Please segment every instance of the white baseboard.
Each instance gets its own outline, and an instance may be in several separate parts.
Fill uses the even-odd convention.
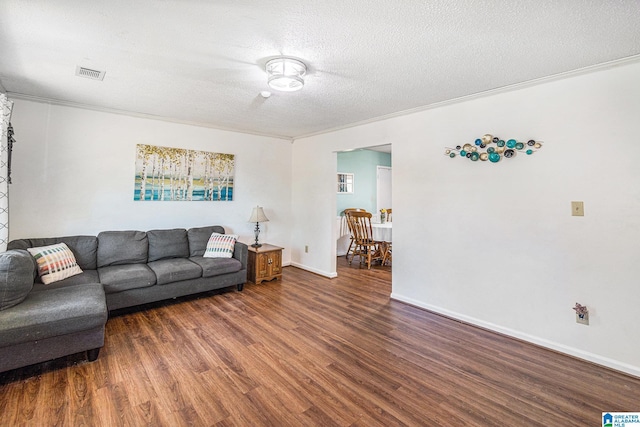
[[[640,377],[640,367],[627,364],[595,354],[561,344],[515,330],[484,321],[439,307],[424,303],[396,293],[391,293],[391,299],[403,302],[418,307],[486,329],[519,339],[525,341],[562,353],[622,372],[636,377]]]
[[[337,277],[337,272],[330,273],[320,270],[301,264],[295,262],[291,262],[290,265],[322,276],[329,278],[333,278]]]

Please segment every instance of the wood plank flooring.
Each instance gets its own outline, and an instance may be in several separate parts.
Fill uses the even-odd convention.
[[[601,411],[640,411],[640,380],[625,375],[430,313],[390,299],[390,267],[359,268],[339,258],[339,277],[331,280],[291,267],[284,268],[283,280],[246,285],[243,292],[229,291],[147,306],[142,310],[117,313],[108,320],[105,345],[97,361],[90,364],[78,355],[0,374],[0,425],[5,426],[140,426],[547,426],[601,426]]]

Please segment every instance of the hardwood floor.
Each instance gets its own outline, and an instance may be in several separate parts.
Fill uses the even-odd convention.
[[[88,363],[79,355],[0,374],[0,425],[181,426],[436,426],[601,426],[601,411],[640,411],[640,380],[547,350],[451,320],[390,299],[390,267],[351,268],[340,257],[338,278],[330,280],[292,267],[284,268],[283,280],[245,286],[244,292],[228,291],[148,306],[143,310],[117,314],[108,320],[105,346],[96,362]]]

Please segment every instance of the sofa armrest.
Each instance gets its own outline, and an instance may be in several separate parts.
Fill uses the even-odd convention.
[[[240,242],[236,241],[234,249],[233,259],[234,258],[240,261],[242,265],[242,270],[247,269],[248,257],[248,248],[247,244]]]

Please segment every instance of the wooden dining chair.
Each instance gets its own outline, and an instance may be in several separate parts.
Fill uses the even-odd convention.
[[[384,265],[388,262],[391,263],[392,259],[392,243],[390,242],[385,242],[385,246],[384,248],[382,261],[382,265]],[[392,222],[392,208],[388,208],[387,210],[386,208],[387,216],[387,222]]]
[[[382,261],[382,265],[386,265],[387,262],[391,263],[392,261],[392,243],[390,242],[385,242],[385,247],[383,253]]]
[[[344,217],[347,223],[348,228],[350,233],[350,241],[349,246],[346,253],[346,258],[348,262],[350,253],[352,260],[354,255],[353,250],[355,249],[354,245],[355,239],[355,234],[353,230],[348,216],[350,211],[357,211],[364,212],[367,210],[360,208],[347,208],[343,210]]]
[[[366,258],[367,269],[370,269],[372,261],[376,259],[382,259],[382,255],[380,251],[380,242],[373,240],[372,235],[371,219],[372,214],[365,211],[349,211],[348,218],[355,236],[353,253],[349,264],[351,265],[353,258],[358,254],[361,265]]]

